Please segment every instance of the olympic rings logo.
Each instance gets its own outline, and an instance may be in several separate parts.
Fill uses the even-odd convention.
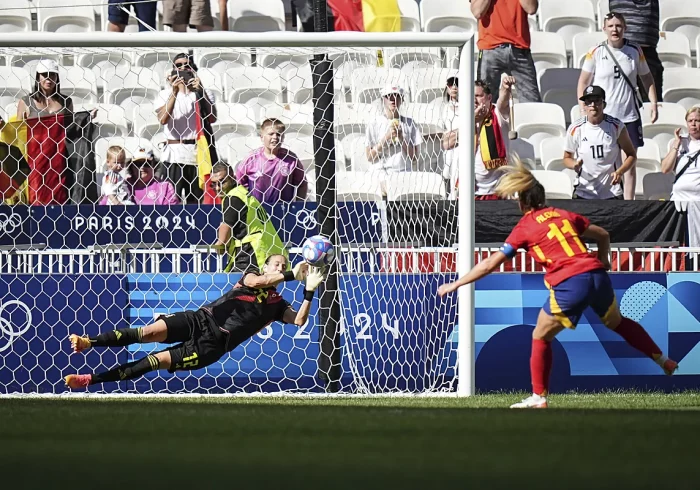
[[[312,230],[316,228],[318,224],[313,214],[305,209],[302,209],[297,212],[296,217],[298,222],[304,229],[308,230]]]
[[[12,300],[0,305],[0,339],[4,340],[5,344],[0,346],[0,353],[10,348],[15,340],[28,331],[32,325],[32,316],[30,308],[23,302],[16,300]],[[26,323],[23,325],[16,328],[9,319],[5,318],[4,314],[7,307],[12,305],[15,305],[20,308],[24,309],[26,314]]]
[[[9,216],[4,213],[0,213],[0,232],[4,232],[10,234],[12,233],[20,227],[24,219],[18,214],[12,212]]]

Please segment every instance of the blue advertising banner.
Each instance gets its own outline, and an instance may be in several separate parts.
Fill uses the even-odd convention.
[[[61,377],[68,373],[101,371],[164,347],[153,344],[134,345],[128,348],[92,350],[85,355],[71,355],[66,336],[71,332],[94,335],[107,329],[146,325],[161,314],[193,309],[215,299],[235,284],[238,274],[144,274],[140,275],[36,276],[0,275],[0,388],[0,392],[63,392]],[[456,296],[443,301],[434,296],[438,285],[449,278],[441,275],[368,274],[341,276],[343,372],[343,391],[375,392],[453,389],[458,333],[456,327]],[[612,279],[622,313],[642,323],[660,347],[681,364],[676,377],[663,376],[659,367],[609,331],[591,311],[586,311],[576,330],[565,330],[554,342],[553,391],[581,390],[588,391],[621,388],[673,390],[700,386],[700,307],[697,298],[700,292],[700,274],[676,273],[668,274],[612,274]],[[192,372],[151,374],[135,382],[110,383],[90,391],[122,392],[127,391],[149,392],[321,391],[315,372],[319,349],[316,300],[308,323],[301,328],[273,323],[208,368]],[[529,360],[532,330],[541,305],[549,298],[540,274],[495,274],[476,284],[476,386],[481,391],[529,389]],[[297,306],[301,284],[290,283],[281,288],[282,296]]]

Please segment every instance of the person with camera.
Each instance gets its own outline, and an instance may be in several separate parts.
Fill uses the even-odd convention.
[[[161,91],[155,103],[156,113],[163,128],[167,143],[161,154],[161,164],[156,173],[159,180],[168,180],[174,183],[179,197],[186,203],[199,203],[203,194],[199,181],[196,153],[196,140],[198,136],[198,127],[203,128],[213,146],[211,126],[216,120],[215,97],[211,91],[203,87],[201,79],[197,75],[197,68],[191,56],[182,52],[176,56],[173,62],[173,69],[166,80],[171,87]]]

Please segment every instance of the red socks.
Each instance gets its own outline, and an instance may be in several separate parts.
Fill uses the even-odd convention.
[[[642,326],[633,320],[622,316],[622,320],[615,330],[629,345],[640,351],[653,360],[657,360],[662,354],[662,352]]]
[[[547,395],[549,387],[549,380],[552,367],[552,361],[553,357],[552,352],[551,342],[545,340],[533,339],[530,363],[532,385],[533,387],[533,393],[543,396]]]

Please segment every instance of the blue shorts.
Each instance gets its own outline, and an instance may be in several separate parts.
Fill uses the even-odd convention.
[[[543,306],[543,310],[549,315],[558,319],[564,327],[575,328],[586,308],[590,306],[593,310],[602,320],[604,324],[608,324],[607,317],[618,310],[615,294],[609,277],[606,271],[600,269],[579,274],[569,278],[554,287],[549,287],[550,296]]]
[[[124,2],[124,0],[109,0],[108,15],[108,21],[114,24],[127,25],[129,22],[129,15],[121,9],[118,5],[123,3],[126,10],[133,10],[137,18],[155,30],[156,28],[156,21],[157,5],[156,1],[130,4]],[[139,32],[149,31],[146,27],[139,23]]]
[[[643,135],[642,122],[640,118],[638,120],[624,124],[627,130],[632,143],[635,149],[644,146],[644,139]]]

